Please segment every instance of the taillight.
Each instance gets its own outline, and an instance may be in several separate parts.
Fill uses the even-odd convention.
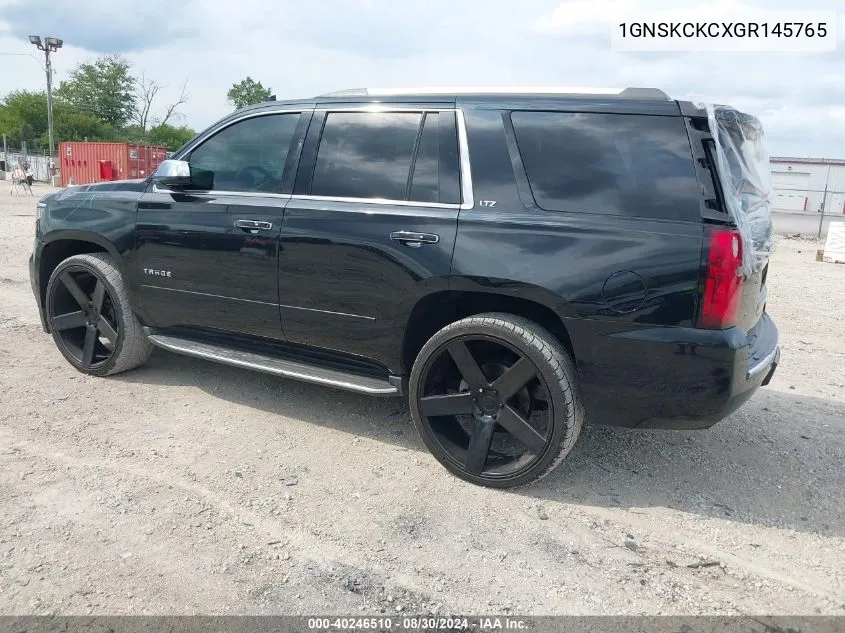
[[[703,328],[720,329],[734,326],[737,320],[743,279],[741,272],[742,258],[742,245],[739,232],[735,229],[715,228],[710,232],[705,285],[699,321],[699,326]]]

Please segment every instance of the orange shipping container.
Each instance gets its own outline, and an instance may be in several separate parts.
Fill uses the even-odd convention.
[[[141,179],[147,178],[166,157],[167,151],[166,147],[124,143],[94,142],[60,142],[59,147],[59,155],[61,175],[61,183],[63,187],[72,184],[88,184],[112,180]]]

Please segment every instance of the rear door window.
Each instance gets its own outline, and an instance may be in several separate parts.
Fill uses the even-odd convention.
[[[454,112],[329,112],[326,118],[319,144],[310,191],[311,195],[341,198],[380,199],[426,203],[459,203],[457,145]]]
[[[408,199],[414,201],[439,202],[439,148],[438,144],[439,130],[439,113],[426,113],[421,135],[414,162],[414,172],[412,177],[410,194]]]
[[[421,120],[421,113],[389,113],[336,112],[328,114],[319,146],[310,194],[321,196],[404,200],[412,160]]]
[[[689,142],[682,118],[638,115],[516,111],[511,113],[511,121],[535,202],[543,209],[554,211],[593,213],[647,218],[700,221],[699,192]]]

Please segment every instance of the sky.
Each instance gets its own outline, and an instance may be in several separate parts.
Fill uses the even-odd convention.
[[[155,112],[177,97],[185,80],[190,97],[178,122],[200,130],[232,110],[225,97],[230,86],[248,75],[271,88],[280,99],[306,97],[345,88],[425,86],[548,86],[657,87],[678,99],[729,104],[756,115],[763,121],[770,155],[845,158],[845,7],[840,0],[801,0],[800,9],[839,9],[837,51],[809,53],[768,52],[716,53],[639,52],[629,53],[610,51],[611,29],[623,19],[631,20],[656,9],[678,7],[683,0],[341,0],[320,0],[316,3],[268,0],[0,0],[0,96],[14,89],[41,90],[46,79],[29,34],[63,38],[65,46],[53,56],[56,82],[65,79],[76,64],[107,54],[123,54],[140,73],[165,85]],[[689,15],[704,19],[747,9],[797,9],[794,0],[687,0]]]

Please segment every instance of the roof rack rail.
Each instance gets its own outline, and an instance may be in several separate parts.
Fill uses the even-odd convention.
[[[670,96],[663,91],[655,88],[629,87],[623,89],[617,88],[595,87],[414,87],[401,89],[381,88],[356,88],[340,90],[320,95],[316,98],[331,97],[351,97],[421,95],[528,94],[574,94],[616,96],[620,98],[653,100],[671,100]]]

